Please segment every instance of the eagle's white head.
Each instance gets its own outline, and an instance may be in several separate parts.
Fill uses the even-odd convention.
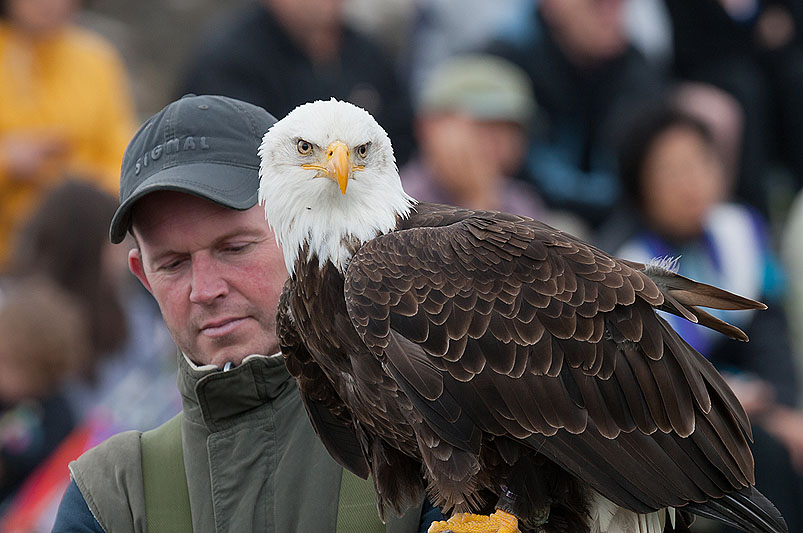
[[[299,253],[307,247],[309,260],[316,255],[321,267],[328,259],[343,273],[357,246],[396,227],[398,217],[406,217],[415,202],[402,188],[390,141],[386,133],[370,114],[353,104],[333,99],[327,101],[317,101],[299,106],[270,128],[264,136],[259,152],[261,158],[259,200],[282,248],[288,272],[293,276]]]

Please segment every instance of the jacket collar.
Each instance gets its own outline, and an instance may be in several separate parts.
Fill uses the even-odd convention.
[[[204,425],[212,432],[229,427],[244,416],[248,416],[259,407],[280,396],[293,387],[293,381],[286,369],[281,354],[276,354],[272,356],[252,355],[245,358],[240,366],[225,370],[209,365],[200,366],[193,364],[184,354],[179,354],[178,388],[181,394],[185,418]]]

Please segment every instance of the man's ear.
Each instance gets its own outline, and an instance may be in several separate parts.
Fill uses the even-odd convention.
[[[140,251],[136,248],[132,248],[129,252],[128,257],[128,266],[133,275],[139,279],[139,280],[148,291],[152,293],[151,287],[144,272],[144,268]]]

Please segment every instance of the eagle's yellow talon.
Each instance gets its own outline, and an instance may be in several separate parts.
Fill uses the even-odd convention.
[[[427,533],[441,533],[449,531],[455,533],[519,533],[518,522],[515,516],[500,510],[490,515],[482,515],[467,513],[458,513],[454,515],[447,521],[441,521],[433,522],[429,528]]]

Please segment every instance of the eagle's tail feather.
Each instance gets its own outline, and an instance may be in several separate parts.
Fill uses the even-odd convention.
[[[692,322],[703,325],[724,334],[731,338],[747,342],[747,336],[742,330],[715,317],[700,308],[705,307],[714,309],[733,310],[766,309],[766,305],[762,303],[727,291],[713,286],[695,281],[680,275],[658,264],[650,264],[644,266],[643,272],[659,287],[664,296],[664,302],[660,309],[682,317]]]
[[[694,503],[687,505],[686,509],[701,516],[718,520],[741,530],[762,533],[788,533],[788,528],[781,514],[767,498],[752,486],[749,486],[719,498],[709,500],[703,503]]]

